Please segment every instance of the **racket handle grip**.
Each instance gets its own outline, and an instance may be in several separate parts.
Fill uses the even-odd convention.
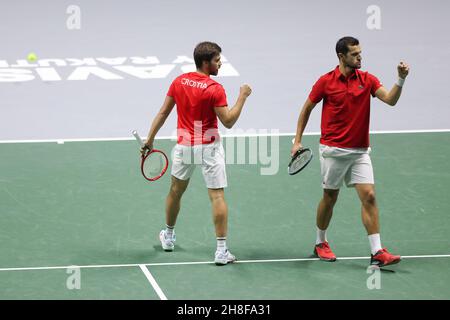
[[[139,144],[142,149],[145,145],[144,142],[135,129],[132,133],[135,138]]]

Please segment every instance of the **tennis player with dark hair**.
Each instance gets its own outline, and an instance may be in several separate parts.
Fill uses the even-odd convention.
[[[159,112],[153,121],[142,153],[152,149],[155,137],[176,104],[178,117],[177,132],[178,139],[173,151],[171,186],[166,201],[166,228],[161,231],[159,235],[162,247],[166,251],[173,251],[176,238],[174,229],[180,208],[180,203],[196,165],[201,166],[202,171],[212,206],[213,218],[217,240],[217,249],[215,253],[215,263],[220,266],[236,261],[235,256],[231,254],[226,245],[228,210],[224,195],[224,189],[227,185],[224,150],[219,135],[217,117],[226,128],[231,128],[237,121],[247,98],[251,93],[251,88],[245,84],[241,86],[239,95],[233,108],[229,109],[224,88],[221,84],[210,78],[210,74],[216,76],[221,65],[221,49],[216,43],[208,42],[202,42],[197,45],[194,51],[194,58],[197,70],[180,75],[172,82],[164,102]]]
[[[391,106],[395,105],[399,99],[405,79],[409,72],[409,66],[401,61],[397,67],[398,73],[398,81],[389,92],[373,74],[359,70],[361,66],[361,48],[358,40],[352,37],[343,37],[336,43],[336,52],[340,64],[333,70],[320,77],[313,87],[302,109],[298,120],[296,136],[291,151],[292,156],[302,147],[302,136],[311,112],[318,102],[323,101],[321,125],[320,154],[323,193],[323,197],[319,203],[317,210],[317,237],[314,252],[321,260],[330,261],[335,261],[336,257],[328,244],[326,232],[330,222],[340,189],[344,181],[348,187],[355,187],[362,206],[362,221],[367,231],[371,250],[371,265],[385,266],[400,262],[401,256],[393,255],[381,246],[378,208],[375,194],[373,170],[370,156],[369,135],[370,101],[371,95]]]

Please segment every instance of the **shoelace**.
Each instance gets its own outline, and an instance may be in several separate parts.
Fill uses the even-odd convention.
[[[328,252],[331,251],[330,247],[329,247],[328,243],[322,243],[318,246]]]
[[[381,255],[385,253],[390,254],[387,250],[386,248],[383,248],[377,252],[374,256],[376,256]]]
[[[231,257],[231,254],[227,248],[226,251],[222,252],[219,252],[219,255],[225,257]]]
[[[164,233],[164,238],[166,241],[175,242],[176,238],[175,234],[174,233],[172,237],[168,237],[166,233]]]

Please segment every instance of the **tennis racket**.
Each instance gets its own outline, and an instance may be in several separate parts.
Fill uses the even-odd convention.
[[[293,155],[291,160],[288,166],[288,171],[289,175],[295,175],[306,167],[312,159],[313,155],[311,149],[307,148],[301,148]]]
[[[166,155],[162,150],[153,149],[141,156],[141,172],[145,179],[149,181],[155,181],[162,177],[165,173],[168,167],[168,159]],[[146,146],[143,141],[135,129],[132,133],[135,138],[139,144],[142,149]]]

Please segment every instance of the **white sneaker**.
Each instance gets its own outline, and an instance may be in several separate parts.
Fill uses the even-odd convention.
[[[172,237],[167,236],[166,232],[165,230],[161,230],[159,237],[163,250],[168,251],[173,251],[174,249],[174,243],[176,240],[175,232],[174,231]]]
[[[236,261],[236,257],[230,253],[230,252],[227,248],[226,251],[216,251],[215,254],[215,264],[218,265],[225,265],[228,263],[232,263]]]

